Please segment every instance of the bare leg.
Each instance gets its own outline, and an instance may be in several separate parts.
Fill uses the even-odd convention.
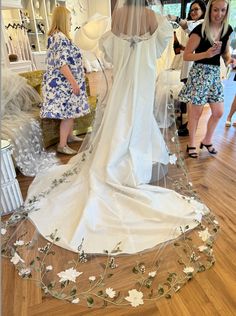
[[[60,128],[60,139],[59,146],[61,147],[65,147],[63,146],[67,145],[67,140],[70,133],[72,129],[74,120],[73,118],[69,119],[65,119],[61,121]]]
[[[195,137],[198,124],[199,120],[203,110],[203,106],[197,105],[192,105],[190,102],[188,105],[188,119],[189,137],[189,147],[196,147]],[[190,153],[196,152],[196,150],[189,150],[189,154]]]
[[[231,106],[230,111],[227,117],[227,121],[229,121],[230,122],[234,113],[236,112],[236,97],[235,95],[233,102]]]
[[[73,136],[73,129],[74,125],[74,121],[73,119],[73,124],[72,125],[68,136],[71,137]]]
[[[67,140],[68,143],[75,142],[79,142],[83,141],[83,138],[77,136],[73,134],[74,120],[73,123],[69,132],[69,134]]]
[[[216,127],[220,119],[223,114],[224,107],[224,103],[222,102],[218,102],[220,103],[212,103],[210,104],[211,112],[212,112],[207,124],[207,130],[205,136],[202,141],[202,143],[207,145],[212,144],[212,138]],[[210,148],[209,148],[210,150],[212,149]]]

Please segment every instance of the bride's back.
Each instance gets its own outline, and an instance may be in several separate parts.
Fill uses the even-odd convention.
[[[123,34],[130,36],[141,36],[147,33],[153,34],[157,28],[157,22],[155,13],[151,10],[147,8],[143,5],[128,5],[126,4],[120,8],[116,8],[113,13],[112,18],[112,31],[115,35],[119,36]]]

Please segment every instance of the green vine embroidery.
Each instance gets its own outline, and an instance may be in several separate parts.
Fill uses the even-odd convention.
[[[27,241],[27,231],[20,235],[13,245],[10,246],[8,232],[11,226],[15,226],[12,221],[3,226],[1,230],[3,242],[2,251],[2,256],[11,258],[11,262],[15,265],[19,275],[23,278],[36,281],[41,287],[45,295],[50,295],[58,299],[66,300],[74,304],[78,304],[85,300],[89,308],[100,303],[105,307],[109,304],[121,306],[130,305],[134,307],[144,304],[145,301],[156,300],[163,298],[170,299],[174,293],[180,290],[183,285],[193,278],[196,273],[204,271],[208,269],[214,264],[215,260],[212,248],[215,236],[219,228],[218,223],[212,214],[208,214],[204,218],[206,225],[200,224],[197,226],[198,238],[197,244],[202,243],[199,247],[195,244],[188,232],[189,227],[180,227],[182,234],[171,246],[177,254],[177,261],[178,271],[168,271],[163,282],[159,283],[159,275],[161,264],[158,259],[151,268],[143,261],[137,261],[133,267],[130,267],[130,274],[135,276],[132,288],[122,291],[114,288],[116,282],[112,283],[113,288],[109,284],[116,275],[116,271],[119,267],[119,260],[120,244],[119,242],[111,252],[105,250],[100,265],[102,272],[98,275],[90,275],[87,279],[87,285],[84,280],[82,290],[80,284],[80,279],[83,275],[84,267],[91,262],[91,255],[87,254],[83,251],[83,239],[78,247],[78,252],[72,260],[68,261],[64,270],[57,273],[58,278],[51,280],[48,277],[54,268],[52,264],[48,264],[56,253],[54,246],[60,239],[56,231],[46,238],[51,239],[38,249],[38,253],[32,261],[27,262],[23,254],[33,248],[35,240]]]

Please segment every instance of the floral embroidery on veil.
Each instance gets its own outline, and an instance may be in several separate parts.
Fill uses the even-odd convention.
[[[129,266],[129,269],[124,265],[128,272],[125,277],[132,278],[130,288],[123,290],[115,286],[120,282],[115,275],[121,273],[122,265],[122,257],[115,257],[120,251],[120,243],[118,243],[112,251],[105,250],[99,261],[102,268],[97,275],[91,275],[90,270],[93,258],[91,254],[86,254],[83,250],[83,239],[78,247],[78,253],[71,258],[64,267],[64,270],[57,272],[53,279],[50,278],[50,274],[55,268],[53,264],[53,258],[58,250],[55,245],[60,239],[56,231],[49,236],[51,242],[43,242],[38,249],[34,239],[28,240],[28,232],[24,231],[14,243],[10,245],[10,237],[18,222],[23,220],[28,217],[26,212],[19,211],[11,216],[9,220],[3,224],[1,229],[2,245],[2,255],[5,257],[10,257],[18,272],[19,276],[25,279],[33,279],[42,289],[45,295],[68,301],[74,304],[86,302],[89,308],[95,305],[101,305],[106,306],[109,304],[119,306],[131,305],[133,308],[143,304],[148,301],[164,298],[168,299],[199,272],[202,272],[210,268],[215,262],[212,246],[219,227],[218,223],[212,214],[205,215],[205,224],[198,222],[198,234],[197,239],[193,239],[187,231],[189,227],[180,227],[182,235],[170,246],[178,256],[175,263],[177,269],[170,271],[163,277],[160,271],[160,259],[156,260],[152,265],[146,265],[145,261],[141,258],[134,264]],[[38,254],[31,260],[28,255],[25,259],[24,254],[29,251]],[[93,274],[97,269],[93,270]],[[95,259],[95,266],[97,262]]]
[[[32,225],[28,226],[28,232],[24,224],[31,212],[37,212],[37,203],[65,182],[70,182],[70,178],[78,174],[81,168],[81,164],[85,163],[87,155],[92,154],[92,149],[81,155],[81,160],[69,170],[63,173],[61,177],[53,180],[49,189],[42,192],[37,196],[32,197],[24,207],[17,211],[6,221],[2,223],[1,231],[2,241],[2,257],[8,257],[15,266],[20,277],[33,280],[42,288],[44,295],[71,302],[73,304],[87,304],[88,307],[113,305],[138,307],[146,302],[163,298],[170,299],[174,293],[178,291],[199,272],[209,269],[215,262],[213,250],[213,245],[219,226],[213,214],[205,211],[199,207],[195,215],[195,220],[197,224],[196,232],[190,231],[188,226],[179,227],[181,235],[175,240],[146,251],[142,254],[132,255],[119,255],[122,251],[122,243],[118,242],[113,249],[104,249],[104,253],[97,256],[83,251],[83,238],[77,249],[77,253],[67,252],[66,259],[59,268],[58,263],[61,259],[61,248],[56,245],[61,239],[57,230],[47,236],[47,241],[41,237],[35,236],[35,232],[32,233]],[[184,198],[190,203],[196,203],[198,199],[192,188],[191,182],[187,182],[181,178],[173,182],[173,188],[177,191],[186,192]],[[169,270],[162,271],[162,246],[171,258],[175,257],[175,261],[170,265]],[[184,163],[182,155],[170,154],[170,164],[183,168]],[[173,148],[178,147],[176,130],[171,137]],[[121,286],[123,277],[131,280],[126,287]],[[96,270],[99,265],[100,270]]]

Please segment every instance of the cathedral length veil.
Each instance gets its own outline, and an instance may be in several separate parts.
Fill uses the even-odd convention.
[[[136,307],[148,301],[164,297],[169,298],[197,273],[211,267],[215,261],[212,248],[218,224],[213,215],[205,205],[201,203],[193,190],[188,178],[182,155],[179,148],[174,117],[173,99],[171,93],[167,99],[165,121],[159,129],[153,114],[156,71],[156,58],[160,58],[172,35],[171,27],[165,17],[156,14],[145,6],[145,1],[132,1],[117,1],[112,21],[112,30],[103,36],[100,43],[107,60],[113,63],[113,82],[108,94],[99,97],[96,116],[92,133],[86,137],[78,154],[71,159],[67,165],[56,166],[47,171],[37,175],[29,189],[24,208],[10,217],[3,225],[1,231],[3,239],[2,255],[10,257],[21,277],[34,280],[40,284],[44,294],[79,304],[86,304],[90,307],[111,305]]]

